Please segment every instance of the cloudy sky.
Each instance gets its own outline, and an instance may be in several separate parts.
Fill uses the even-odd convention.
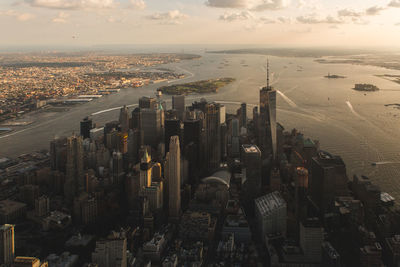
[[[0,46],[21,45],[91,45],[114,44],[245,44],[323,46],[400,46],[400,0],[221,0],[0,0]]]

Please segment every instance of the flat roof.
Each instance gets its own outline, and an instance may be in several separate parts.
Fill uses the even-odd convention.
[[[286,206],[286,202],[278,191],[275,191],[271,193],[261,197],[255,199],[256,208],[260,211],[261,214],[268,214],[272,212],[274,210],[278,209],[278,208]]]
[[[244,149],[245,153],[260,153],[260,152],[259,148],[255,145],[242,145],[243,149]]]
[[[0,201],[0,213],[4,214],[8,214],[15,211],[16,210],[27,207],[25,203],[18,202],[7,199],[6,200]]]

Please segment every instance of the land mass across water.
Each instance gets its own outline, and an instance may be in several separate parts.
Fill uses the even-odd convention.
[[[355,84],[355,87],[353,89],[357,91],[365,91],[369,92],[373,91],[377,91],[381,90],[376,86],[371,84]]]
[[[193,82],[181,84],[164,86],[156,90],[160,91],[164,94],[169,95],[185,95],[194,93],[198,94],[217,93],[219,89],[235,81],[235,78],[220,78],[214,79],[204,80]]]
[[[346,76],[344,76],[333,74],[331,75],[329,72],[328,75],[324,76],[325,78],[332,79],[337,79],[346,78]]]

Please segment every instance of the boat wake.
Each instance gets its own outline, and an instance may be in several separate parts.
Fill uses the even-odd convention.
[[[291,107],[296,108],[297,108],[297,106],[295,102],[293,101],[282,92],[278,90],[277,91],[277,92]]]
[[[366,120],[365,118],[360,115],[360,114],[355,111],[351,103],[349,102],[351,101],[346,101],[346,103],[352,113],[357,117],[362,120]]]
[[[382,161],[380,162],[373,162],[370,164],[375,165],[379,165],[394,164],[400,164],[400,162],[388,161]]]

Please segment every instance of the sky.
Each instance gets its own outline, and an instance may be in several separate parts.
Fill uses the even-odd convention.
[[[0,0],[0,46],[35,46],[44,45],[83,46],[125,44],[248,44],[278,46],[317,46],[400,47],[400,0],[220,0]]]

